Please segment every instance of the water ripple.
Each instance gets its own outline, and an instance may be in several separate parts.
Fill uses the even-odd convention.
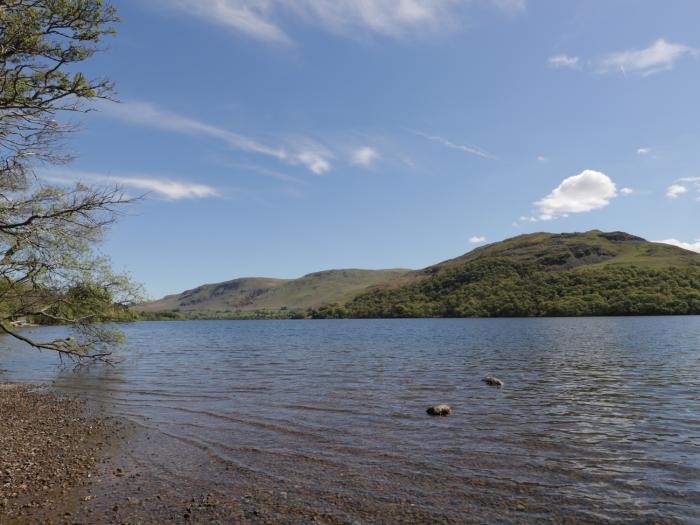
[[[53,355],[28,351],[7,338],[0,341],[0,380],[53,382],[58,388],[86,393],[97,405],[210,455],[219,464],[231,464],[280,480],[311,486],[320,493],[364,494],[379,499],[398,494],[428,503],[440,490],[442,504],[475,517],[475,502],[487,495],[510,500],[526,498],[541,505],[553,499],[560,510],[607,522],[664,520],[697,524],[700,513],[700,317],[670,318],[635,318],[250,322],[205,322],[143,323],[124,327],[129,341],[122,364],[113,369],[93,369],[75,373],[56,369]],[[424,409],[432,403],[450,403],[455,411],[450,418],[429,418]],[[479,380],[488,373],[505,379],[504,388],[489,388]],[[548,519],[545,509],[531,522]],[[62,328],[36,330],[61,333]]]

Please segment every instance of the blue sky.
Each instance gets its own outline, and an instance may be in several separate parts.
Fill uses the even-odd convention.
[[[113,227],[103,248],[119,270],[128,270],[154,297],[240,276],[294,277],[328,268],[418,268],[459,255],[482,244],[533,231],[623,230],[654,240],[674,240],[700,252],[700,108],[697,91],[700,84],[700,4],[694,0],[662,1],[456,0],[118,0],[115,4],[123,21],[108,50],[85,65],[91,75],[107,75],[117,83],[119,104],[103,103],[82,119],[82,130],[69,145],[80,156],[69,166],[42,168],[40,175],[53,182],[120,183],[130,194],[151,193]]]

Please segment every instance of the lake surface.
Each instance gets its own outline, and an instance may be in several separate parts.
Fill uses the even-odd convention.
[[[640,318],[268,321],[206,321],[143,323],[124,326],[128,342],[117,367],[74,371],[58,368],[56,356],[31,350],[5,338],[0,340],[0,381],[54,382],[60,390],[82,393],[107,412],[125,417],[178,446],[153,448],[141,462],[181,464],[177,477],[233,484],[231,469],[268,480],[300,505],[313,505],[339,520],[366,522],[374,514],[378,521],[532,522],[554,521],[700,523],[700,317]],[[449,403],[455,412],[447,418],[430,418],[424,410],[435,403]],[[207,467],[188,470],[184,458],[190,453],[208,456]],[[488,373],[505,380],[504,388],[491,388],[480,381]],[[61,328],[28,329],[35,338],[63,334]]]

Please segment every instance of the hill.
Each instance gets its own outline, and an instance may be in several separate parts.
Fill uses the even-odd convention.
[[[303,311],[330,303],[345,302],[373,285],[386,282],[406,274],[409,270],[402,269],[374,270],[342,269],[312,273],[297,279],[290,280],[267,278],[241,278],[221,283],[207,284],[178,294],[167,296],[160,300],[142,304],[136,309],[147,313],[173,311],[196,313],[215,312],[250,312],[258,310],[278,310],[283,308],[288,310]]]
[[[613,315],[700,314],[700,254],[672,246],[653,242],[622,232],[604,232],[594,230],[583,233],[538,233],[520,236],[476,249],[464,255],[406,275],[368,291],[343,304],[328,305],[311,313],[315,317],[436,317]]]

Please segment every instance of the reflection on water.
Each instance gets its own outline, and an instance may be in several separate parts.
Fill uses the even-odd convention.
[[[124,327],[129,341],[122,364],[77,372],[57,369],[54,355],[27,350],[7,339],[0,342],[0,380],[54,382],[59,389],[84,392],[103,409],[138,422],[230,464],[321,493],[362,494],[367,498],[400,497],[418,503],[437,505],[452,516],[479,515],[479,502],[491,498],[516,499],[545,513],[548,504],[567,514],[604,520],[637,522],[657,517],[694,524],[700,514],[700,317],[652,318],[333,321],[222,321],[143,323]],[[434,403],[450,403],[454,411],[450,418],[429,418],[424,409]],[[507,382],[502,389],[489,388],[479,380],[490,373]],[[206,478],[215,474],[199,472],[190,474]],[[38,329],[43,335],[60,329]]]

